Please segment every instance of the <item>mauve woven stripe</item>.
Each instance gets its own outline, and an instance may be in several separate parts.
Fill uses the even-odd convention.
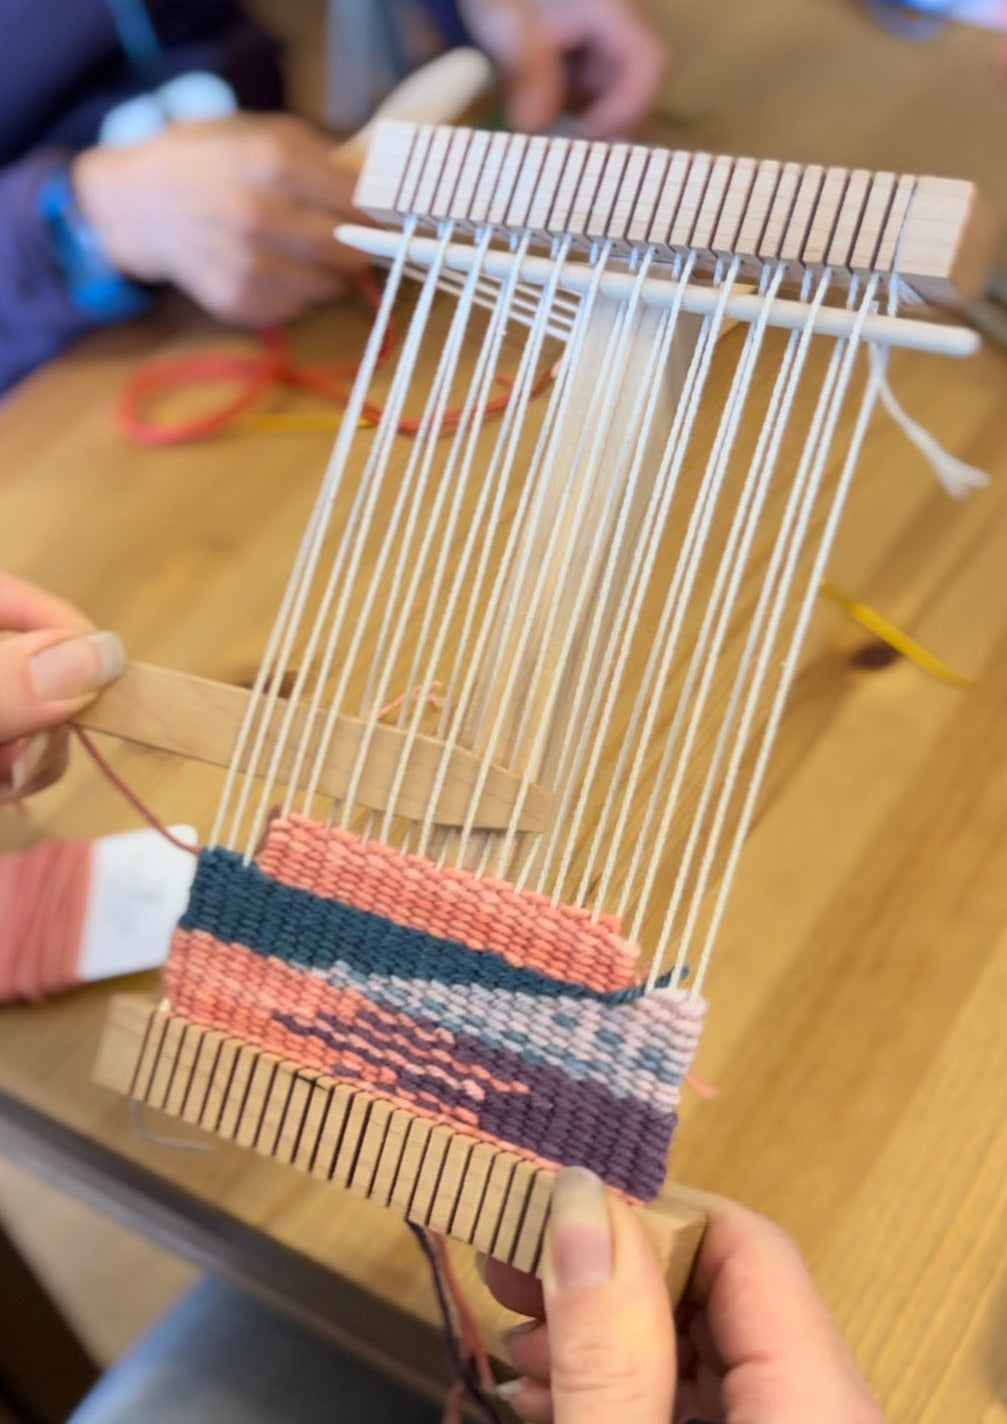
[[[491,1052],[476,1040],[460,1039],[433,1023],[414,1023],[405,1014],[392,1017],[353,996],[339,996],[342,1010],[358,1011],[353,1019],[331,1021],[327,1010],[332,990],[314,975],[238,946],[220,944],[200,932],[179,932],[169,964],[168,989],[174,1008],[190,1020],[234,1035],[280,1057],[348,1082],[357,1082],[390,1101],[539,1162],[588,1165],[612,1185],[641,1201],[659,1190],[676,1118],[652,1101],[621,1098],[598,1084],[568,1080],[561,1071],[530,1068],[518,1056]]]
[[[453,1044],[454,1057],[501,1076],[518,1071],[529,1092],[521,1094],[489,1086],[481,1089],[478,1101],[466,1092],[464,1080],[453,1086],[427,1072],[420,1059],[415,1067],[403,1062],[396,1070],[395,1088],[432,1103],[449,1116],[460,1107],[477,1114],[475,1125],[481,1133],[502,1144],[512,1144],[535,1153],[556,1164],[588,1166],[612,1185],[644,1201],[659,1192],[676,1121],[675,1113],[661,1113],[648,1103],[615,1097],[593,1082],[572,1082],[556,1069],[506,1063],[513,1056],[486,1050],[474,1040],[460,1035]],[[277,1017],[287,1030],[313,1036],[338,1055],[347,1033],[344,1025],[299,1024],[293,1015]],[[375,1066],[389,1063],[379,1039],[370,1051],[356,1047],[354,1055]],[[327,1070],[335,1077],[347,1076],[341,1058],[336,1056]]]
[[[325,970],[338,960],[361,967],[365,972],[402,977],[435,977],[444,984],[481,983],[487,988],[614,1002],[639,995],[640,989],[630,988],[605,991],[547,976],[536,969],[517,967],[492,950],[473,953],[466,945],[393,923],[382,916],[275,881],[255,865],[244,865],[237,853],[218,848],[202,851],[189,902],[179,927],[204,930],[220,941],[240,943],[307,968]]]

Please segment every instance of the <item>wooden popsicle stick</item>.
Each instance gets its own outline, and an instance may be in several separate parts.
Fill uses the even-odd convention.
[[[554,1170],[391,1105],[362,1088],[349,1087],[187,1021],[140,995],[117,995],[112,1002],[94,1071],[97,1083],[270,1157],[291,1162],[291,1142],[297,1140],[293,1166],[401,1212],[407,1219],[467,1243],[523,1270],[538,1273],[549,1212]],[[707,1220],[703,1208],[670,1185],[656,1202],[635,1208],[661,1265],[670,1298],[677,1303],[687,1284]],[[242,1072],[234,1072],[234,1045],[243,1057]]]
[[[252,695],[247,689],[135,662],[74,720],[79,727],[219,767],[227,767]],[[386,811],[407,738],[406,730],[379,724],[374,727],[356,800],[373,810]],[[442,760],[444,744],[429,736],[415,736],[394,812],[415,820],[424,817]],[[461,826],[464,822],[483,762],[476,754],[458,746],[451,751],[448,773],[432,819],[440,825]],[[319,792],[339,800],[346,791],[357,751],[367,724],[362,720],[340,715],[335,721],[319,782]],[[476,826],[487,829],[505,829],[521,788],[521,778],[502,767],[492,766],[476,811]],[[552,795],[536,785],[525,796],[518,827],[540,832],[547,823]],[[306,713],[296,711],[279,768],[280,779],[289,773],[306,728]],[[267,766],[286,704],[275,703],[259,765]],[[308,756],[303,759],[306,777],[325,715],[324,708],[318,713]],[[249,769],[246,755],[239,770]]]

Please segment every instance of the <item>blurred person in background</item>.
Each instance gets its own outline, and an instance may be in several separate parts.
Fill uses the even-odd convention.
[[[6,0],[0,63],[0,392],[93,326],[127,319],[148,309],[160,284],[174,285],[219,320],[252,328],[279,324],[339,295],[366,259],[334,243],[332,227],[350,215],[354,175],[332,161],[332,141],[322,129],[284,111],[279,45],[233,0]],[[413,0],[448,44],[475,43],[494,61],[500,73],[508,120],[516,129],[544,129],[570,111],[586,137],[613,138],[629,132],[645,118],[656,96],[665,64],[662,46],[631,0]]]

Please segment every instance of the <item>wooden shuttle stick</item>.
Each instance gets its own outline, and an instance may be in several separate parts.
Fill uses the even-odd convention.
[[[252,693],[242,688],[134,662],[122,676],[74,719],[79,727],[221,767],[228,766]],[[374,727],[357,799],[372,810],[385,811],[407,738],[407,731],[379,724]],[[408,765],[394,810],[396,814],[415,819],[424,817],[443,754],[442,744],[433,738],[417,734],[410,749]],[[463,747],[451,751],[449,770],[433,817],[440,825],[459,826],[464,823],[483,760]],[[341,715],[335,721],[318,787],[322,794],[339,800],[345,793],[366,722]],[[521,788],[521,778],[502,767],[491,766],[476,814],[476,824],[485,829],[505,829]],[[518,825],[521,829],[542,830],[547,822],[551,800],[549,792],[536,785],[526,795]],[[294,716],[280,766],[280,779],[288,774],[306,728],[306,715],[300,710]],[[286,705],[281,700],[274,704],[260,763],[267,765]],[[321,709],[315,723],[320,728],[326,717]],[[313,743],[305,763],[310,766],[315,748]]]

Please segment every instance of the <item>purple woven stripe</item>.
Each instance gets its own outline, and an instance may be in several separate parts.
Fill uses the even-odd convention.
[[[459,1108],[478,1115],[478,1130],[505,1144],[511,1144],[561,1165],[586,1165],[612,1185],[643,1201],[655,1196],[663,1183],[676,1114],[655,1109],[649,1103],[614,1095],[597,1082],[570,1079],[554,1066],[530,1064],[516,1053],[489,1047],[473,1036],[451,1033],[448,1060],[439,1065],[451,1076],[450,1080],[421,1067],[430,1058],[430,1034],[436,1032],[444,1042],[448,1035],[434,1022],[415,1020],[416,1034],[400,1024],[392,1036],[379,1017],[360,1012],[349,1027],[329,1015],[307,1024],[288,1014],[275,1014],[275,1021],[294,1033],[311,1036],[342,1055],[348,1048],[355,1057],[396,1076],[388,1091],[398,1089],[415,1096],[421,1105],[451,1118]],[[521,1085],[529,1091],[496,1088],[481,1077],[475,1079],[483,1093],[481,1101],[463,1083],[473,1069],[483,1069],[499,1082]],[[346,1080],[358,1076],[351,1067],[338,1060],[331,1066],[332,1075]],[[388,1048],[392,1047],[415,1060],[408,1066],[389,1061]]]

